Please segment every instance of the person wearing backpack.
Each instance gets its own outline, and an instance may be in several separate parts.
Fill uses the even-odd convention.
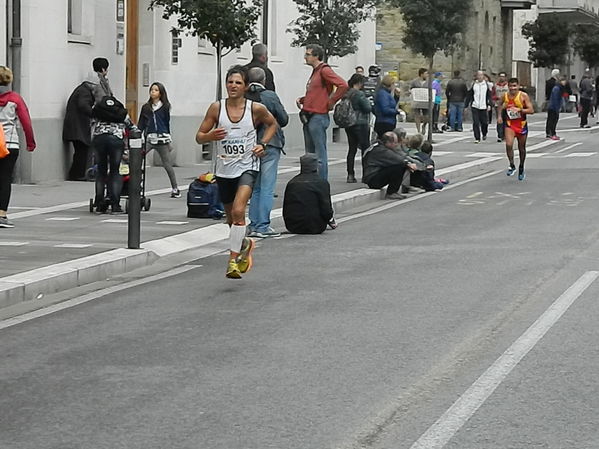
[[[358,147],[363,152],[369,147],[370,143],[369,134],[370,136],[370,130],[369,126],[372,107],[366,95],[362,89],[366,80],[365,76],[355,73],[348,81],[349,90],[346,95],[349,100],[353,111],[355,111],[355,117],[353,125],[346,127],[345,130],[348,141],[347,166],[347,183],[356,183],[355,170],[355,158]]]
[[[379,139],[387,132],[392,131],[395,129],[397,122],[397,104],[393,95],[395,87],[395,80],[393,76],[389,75],[385,75],[381,81],[381,85],[376,95],[375,100],[374,113],[376,117],[374,129]]]
[[[140,114],[138,122],[138,127],[146,135],[146,154],[155,149],[161,158],[162,164],[169,178],[171,186],[171,198],[177,198],[181,197],[176,178],[172,165],[170,154],[172,150],[171,144],[172,140],[170,132],[170,109],[171,107],[166,90],[163,84],[159,82],[155,82],[150,86],[149,93],[150,96],[148,102],[143,105]]]
[[[342,97],[348,89],[347,83],[340,76],[336,74],[330,66],[323,61],[325,54],[324,50],[319,44],[308,44],[304,55],[305,63],[313,69],[307,84],[306,93],[303,97],[297,98],[296,104],[300,111],[300,120],[302,121],[306,152],[316,154],[318,159],[318,173],[323,179],[328,180],[327,130],[330,124],[329,112]]]

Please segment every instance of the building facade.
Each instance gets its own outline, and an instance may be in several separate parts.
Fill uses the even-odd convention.
[[[70,161],[70,150],[61,140],[64,111],[69,94],[92,71],[91,62],[97,56],[107,57],[111,63],[108,76],[116,97],[125,101],[135,121],[142,104],[148,100],[148,88],[153,81],[160,81],[166,86],[172,106],[171,117],[174,153],[177,165],[191,165],[202,161],[202,148],[195,143],[195,135],[207,108],[216,97],[216,60],[214,48],[204,40],[184,35],[174,36],[171,32],[177,21],[162,19],[161,10],[147,10],[151,0],[20,0],[20,22],[22,39],[19,90],[29,106],[38,145],[34,153],[21,155],[16,171],[17,182],[36,183],[64,180]],[[256,31],[257,36],[269,47],[269,66],[273,72],[278,93],[291,116],[290,125],[285,129],[289,149],[303,150],[303,140],[294,100],[303,94],[311,69],[303,63],[304,49],[291,47],[292,34],[286,32],[289,23],[298,16],[293,0],[266,1],[264,13]],[[356,65],[367,66],[375,62],[375,22],[362,23],[358,53],[342,58],[333,58],[328,62],[343,78],[349,78]],[[6,23],[7,34],[0,36],[0,64],[13,65],[15,50],[13,34],[13,0],[0,0],[0,23]],[[251,58],[251,44],[247,43],[238,51],[233,51],[223,59],[223,70],[234,64],[247,64]]]

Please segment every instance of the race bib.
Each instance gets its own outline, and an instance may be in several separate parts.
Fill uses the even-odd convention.
[[[243,158],[246,153],[251,152],[255,142],[254,136],[244,136],[240,137],[228,137],[222,140],[218,157],[223,159],[225,164],[238,160]]]
[[[511,108],[507,110],[507,114],[509,119],[513,120],[522,118],[521,112],[517,109],[513,108]]]

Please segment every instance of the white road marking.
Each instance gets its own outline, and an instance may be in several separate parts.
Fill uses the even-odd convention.
[[[128,223],[128,219],[105,219],[107,220],[102,220],[103,223]]]
[[[582,157],[589,157],[597,154],[596,152],[592,152],[578,153],[574,152],[576,153],[571,153],[569,154],[564,156],[565,158]]]
[[[16,209],[21,210],[36,210],[41,208],[39,207],[24,207],[14,206],[10,206],[9,209],[10,210]]]
[[[110,287],[59,303],[31,312],[15,317],[0,321],[0,330],[7,328],[69,308],[115,293],[120,291],[163,279],[181,274],[196,268],[200,268],[203,265],[185,265],[163,273],[138,279],[115,286]]]
[[[189,224],[189,221],[161,221],[156,223],[156,224],[161,225],[182,225]]]
[[[54,245],[55,248],[68,248],[79,249],[91,247],[94,245],[90,244],[74,244],[64,243],[62,244]]]
[[[18,242],[12,241],[14,242],[8,241],[0,241],[0,246],[4,246],[17,247],[24,246],[29,244],[29,242]]]
[[[569,308],[599,276],[599,271],[589,271],[584,274],[569,288],[504,352],[432,426],[412,445],[410,449],[439,449],[444,447],[490,396],[518,364],[528,353],[558,321]]]
[[[560,150],[555,151],[554,154],[557,154],[562,153],[580,145],[582,145],[582,142],[578,142],[578,143],[573,144],[566,147]]]
[[[474,198],[479,196],[485,193],[483,192],[476,192],[472,194],[467,196],[467,198]]]
[[[81,218],[79,217],[52,217],[50,218],[46,218],[46,221],[73,221],[78,220]]]
[[[498,154],[499,153],[491,152],[474,152],[476,153],[466,154],[465,157],[481,158],[484,157],[488,157],[497,156]],[[436,156],[436,151],[435,154]]]

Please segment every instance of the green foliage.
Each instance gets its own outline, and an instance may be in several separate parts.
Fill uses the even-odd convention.
[[[207,39],[216,47],[224,49],[232,49],[239,48],[246,42],[256,39],[255,29],[257,21],[261,14],[262,0],[252,0],[248,2],[244,0],[152,0],[150,4],[150,10],[161,5],[164,9],[162,17],[167,20],[172,16],[176,16],[179,30],[189,35]]]
[[[452,53],[460,44],[462,35],[466,30],[469,16],[473,10],[472,0],[388,0],[387,3],[391,6],[400,8],[406,27],[403,39],[404,44],[414,52],[422,55],[428,59],[432,59],[437,52],[442,51],[447,55]]]
[[[522,33],[529,41],[530,48],[528,55],[531,62],[537,67],[545,67],[549,68],[561,65],[566,64],[569,51],[569,40],[572,30],[557,14],[541,14],[535,21],[526,23],[522,28]]]
[[[325,49],[325,61],[331,56],[342,57],[356,52],[358,48],[356,44],[360,36],[358,24],[373,17],[374,11],[373,7],[380,3],[380,0],[292,0],[296,3],[300,16],[288,26],[287,32],[293,32],[296,36],[292,41],[291,45],[295,47],[301,47],[311,43],[317,43]]]
[[[581,58],[584,61],[588,64],[589,68],[593,68],[599,65],[599,35],[593,30],[589,30],[589,27],[584,25],[577,25],[574,34],[573,46],[575,51]]]

